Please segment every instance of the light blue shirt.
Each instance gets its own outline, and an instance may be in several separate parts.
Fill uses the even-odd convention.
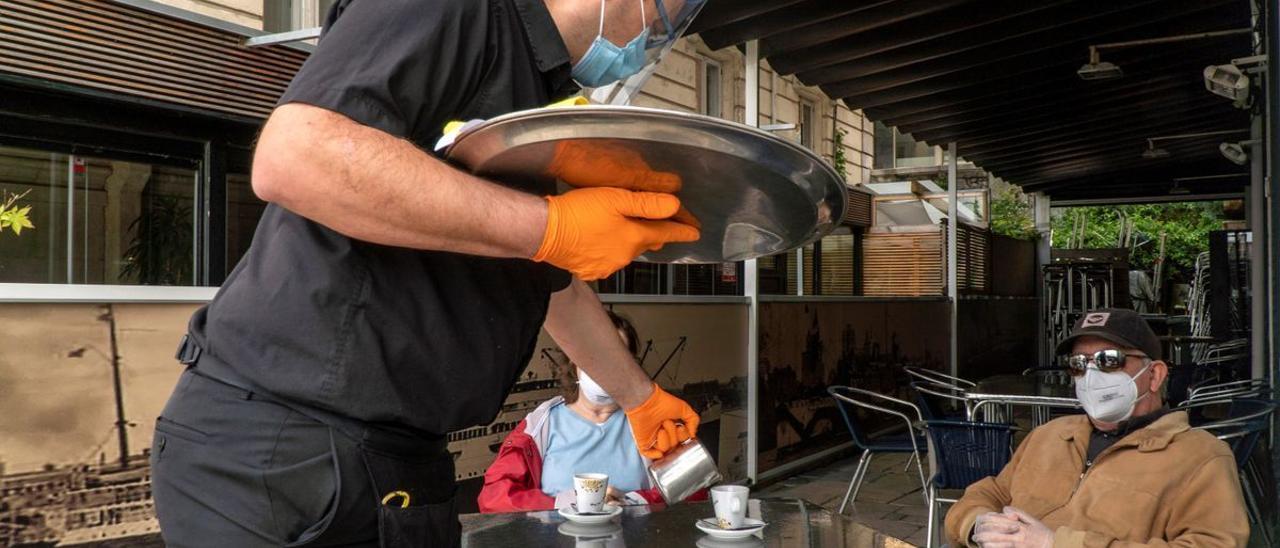
[[[573,490],[573,476],[577,473],[603,473],[609,475],[609,484],[623,493],[647,487],[647,471],[645,463],[636,446],[629,424],[624,413],[620,411],[613,413],[603,424],[595,424],[563,404],[550,409],[547,441],[543,458],[542,483],[541,488],[544,493],[554,497],[560,492]]]

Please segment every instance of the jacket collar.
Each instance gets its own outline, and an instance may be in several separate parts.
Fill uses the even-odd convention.
[[[1177,435],[1190,429],[1186,411],[1175,411],[1166,414],[1162,417],[1146,427],[1131,433],[1115,443],[1113,447],[1128,446],[1136,446],[1139,451],[1146,452],[1157,451],[1165,449]],[[1071,425],[1060,432],[1059,436],[1065,441],[1082,440],[1087,443],[1092,426],[1087,417],[1082,415]]]

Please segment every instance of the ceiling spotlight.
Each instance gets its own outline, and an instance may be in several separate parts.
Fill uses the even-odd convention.
[[[1250,78],[1240,68],[1233,64],[1207,66],[1203,72],[1206,89],[1217,95],[1230,99],[1237,108],[1246,108],[1249,104]]]
[[[1077,73],[1080,78],[1087,81],[1113,79],[1119,78],[1123,76],[1123,70],[1118,66],[1112,63],[1100,61],[1100,56],[1096,47],[1090,47],[1090,61],[1079,68]]]
[[[1224,142],[1219,145],[1219,149],[1223,156],[1230,161],[1238,165],[1245,165],[1249,160],[1249,154],[1244,150],[1243,143],[1238,143]]]

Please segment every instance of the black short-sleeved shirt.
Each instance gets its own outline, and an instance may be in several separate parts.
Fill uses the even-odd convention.
[[[530,357],[552,293],[567,286],[570,275],[547,264],[391,247],[354,240],[273,204],[264,212],[250,249],[212,301],[193,316],[190,331],[202,348],[233,368],[235,373],[274,395],[372,422],[395,424],[437,434],[491,421]],[[329,15],[322,39],[279,102],[317,105],[412,142],[428,152],[448,121],[491,117],[512,111],[543,106],[574,92],[567,51],[542,0],[342,0]],[[540,195],[554,190],[519,181],[498,181]]]

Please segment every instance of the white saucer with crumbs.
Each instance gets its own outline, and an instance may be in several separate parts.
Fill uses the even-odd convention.
[[[717,539],[739,539],[748,537],[762,530],[767,524],[761,520],[750,518],[745,518],[743,526],[731,529],[722,529],[715,523],[714,518],[709,518],[696,521],[696,526],[699,530]]]
[[[577,523],[584,524],[597,524],[607,522],[622,513],[623,509],[619,506],[610,504],[604,504],[602,512],[594,513],[579,513],[576,508],[576,505],[572,505],[558,509],[558,513],[567,520]]]

